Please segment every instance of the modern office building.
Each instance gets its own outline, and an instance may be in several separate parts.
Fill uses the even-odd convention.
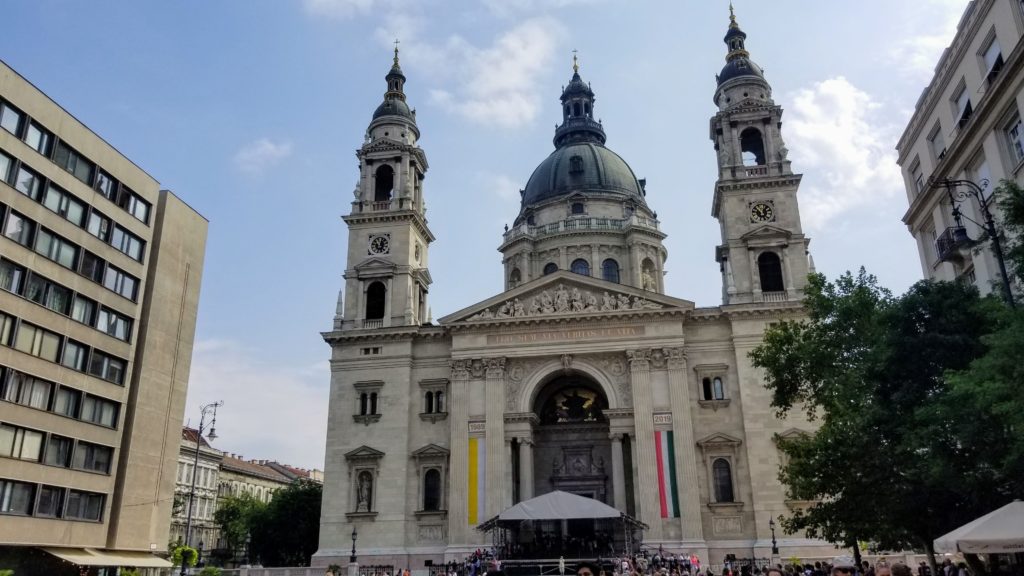
[[[419,567],[454,560],[495,543],[480,527],[515,503],[564,492],[600,500],[603,512],[617,519],[624,513],[646,525],[643,543],[652,548],[698,556],[702,562],[720,566],[727,558],[766,558],[772,554],[774,518],[806,503],[788,501],[777,472],[782,457],[776,439],[814,430],[800,413],[777,419],[762,377],[749,358],[770,322],[803,317],[803,292],[811,266],[796,197],[802,175],[793,172],[772,87],[745,47],[746,35],[732,18],[725,33],[726,61],[707,93],[716,106],[709,132],[718,162],[704,167],[718,177],[709,199],[722,236],[707,239],[720,270],[721,304],[704,306],[665,294],[666,230],[655,214],[655,203],[680,182],[648,183],[606,145],[612,128],[596,120],[595,91],[575,66],[555,109],[564,117],[554,133],[554,150],[541,160],[521,191],[521,209],[498,243],[505,291],[431,322],[427,302],[431,284],[429,248],[435,237],[425,216],[427,162],[416,115],[406,100],[405,77],[396,51],[383,101],[374,111],[359,152],[359,180],[346,222],[349,234],[344,286],[331,331],[322,335],[331,348],[331,386],[320,544],[312,565],[345,564],[358,532],[358,558],[361,563]],[[505,549],[556,560],[561,554],[550,542],[607,540],[590,558],[632,546],[632,524],[558,520],[525,528],[504,541]],[[782,557],[832,557],[833,546],[795,533],[778,539]],[[482,265],[466,261],[461,268],[477,271]],[[671,226],[685,226],[682,215]]]
[[[166,550],[187,385],[189,376],[208,221],[5,63],[0,65],[0,400],[0,564],[26,574],[35,573],[29,564],[60,558],[54,568],[73,565],[150,565],[152,552]]]
[[[898,143],[898,161],[903,171],[909,207],[903,219],[917,243],[924,277],[940,280],[959,280],[975,284],[983,294],[999,289],[1002,281],[998,263],[982,226],[986,220],[979,200],[969,195],[973,191],[985,200],[997,222],[1000,214],[993,193],[1004,178],[1021,184],[1024,161],[1024,125],[1021,118],[1024,101],[1024,4],[1017,0],[973,0],[968,3],[953,40],[936,64],[934,76],[919,98],[913,115]],[[953,186],[942,185],[945,179],[967,181]],[[958,220],[953,208],[958,208],[962,215]]]

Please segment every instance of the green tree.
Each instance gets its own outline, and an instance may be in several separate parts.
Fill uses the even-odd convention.
[[[214,515],[214,519],[221,530],[221,535],[225,540],[233,558],[243,552],[247,537],[256,532],[261,524],[266,514],[267,507],[265,503],[246,493],[238,496],[230,496],[223,499]]]
[[[184,563],[185,566],[190,567],[194,566],[198,559],[198,553],[196,549],[188,546],[181,545],[176,547],[172,550],[170,560],[174,566],[180,566]]]
[[[994,196],[998,199],[998,205],[1002,214],[1002,236],[1007,239],[1006,259],[1011,275],[1015,276],[1018,282],[1024,283],[1024,189],[1011,180],[1003,180],[994,192]]]
[[[1006,327],[1009,313],[995,298],[980,298],[973,287],[950,283],[918,282],[904,296],[894,297],[862,269],[856,277],[848,273],[831,284],[821,275],[811,276],[806,296],[807,320],[782,322],[767,330],[763,343],[751,354],[754,364],[764,370],[773,405],[781,414],[802,409],[821,426],[814,435],[779,442],[788,459],[779,474],[791,499],[816,503],[781,520],[786,531],[804,530],[810,535],[853,547],[858,540],[871,540],[883,548],[919,547],[931,553],[934,538],[1004,503],[1012,483],[1007,478],[1008,467],[978,469],[978,462],[1008,461],[1011,457],[992,440],[1006,434],[1004,421],[979,419],[965,410],[986,400],[967,384],[955,384],[956,378],[968,378],[986,358],[986,353],[1000,349],[992,339]],[[1024,408],[1015,397],[1018,412]]]
[[[274,494],[261,523],[252,535],[252,546],[256,556],[265,566],[307,566],[311,557],[318,547],[318,541],[322,494],[322,486],[318,483],[305,480],[300,480]]]

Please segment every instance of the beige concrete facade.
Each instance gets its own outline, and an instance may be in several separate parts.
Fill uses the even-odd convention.
[[[0,397],[0,421],[6,436],[30,438],[30,444],[0,446],[0,482],[19,495],[14,506],[1,511],[0,546],[46,546],[145,551],[165,549],[194,334],[207,227],[206,220],[8,66],[0,64],[0,201],[4,235],[0,239],[0,308],[4,322],[0,343],[3,393]]]
[[[712,118],[710,135],[720,160],[712,214],[721,224],[722,239],[714,255],[722,270],[723,304],[709,308],[663,294],[664,231],[648,204],[657,198],[605,144],[604,127],[593,119],[593,90],[576,72],[562,95],[564,123],[556,129],[556,151],[539,167],[524,190],[523,209],[500,243],[506,291],[430,323],[417,314],[396,315],[398,309],[414,310],[405,279],[428,278],[426,252],[433,237],[426,225],[420,183],[413,193],[400,187],[382,196],[374,181],[378,163],[414,159],[419,181],[425,176],[425,154],[416,144],[415,115],[405,113],[404,76],[395,59],[384,104],[376,111],[360,156],[362,175],[347,223],[350,231],[345,288],[332,331],[322,334],[331,349],[331,387],[320,545],[312,565],[345,564],[357,528],[359,562],[415,567],[462,557],[493,542],[475,527],[515,503],[559,489],[599,499],[646,523],[644,545],[696,554],[706,563],[721,563],[726,556],[767,558],[772,554],[769,521],[792,510],[778,479],[778,437],[814,430],[798,413],[778,420],[763,381],[748,357],[770,323],[803,317],[802,295],[811,266],[796,197],[801,175],[792,172],[778,122],[782,112],[759,68],[749,61],[735,21],[727,37],[730,51],[714,97],[720,111]],[[778,533],[782,557],[831,557],[835,549],[827,543]],[[378,234],[389,234],[390,243],[373,245]],[[528,530],[518,544],[534,545]]]
[[[1020,112],[1024,106],[1024,6],[1015,0],[974,0],[968,3],[953,40],[936,65],[934,76],[919,98],[914,113],[897,146],[899,163],[904,175],[909,207],[902,219],[917,243],[924,278],[949,281],[958,280],[974,284],[984,294],[991,292],[1001,277],[990,243],[986,240],[974,248],[957,245],[953,233],[957,225],[953,215],[953,204],[957,205],[966,217],[961,221],[968,235],[975,240],[985,238],[984,230],[977,224],[984,222],[979,203],[972,198],[952,200],[945,186],[936,184],[947,178],[972,181],[981,189],[998,221],[999,211],[992,193],[1003,179],[1024,183],[1024,129]]]

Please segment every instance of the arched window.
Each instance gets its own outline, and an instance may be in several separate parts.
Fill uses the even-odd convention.
[[[432,468],[426,471],[424,478],[424,493],[423,510],[428,511],[436,511],[440,509],[441,503],[441,478],[440,471]]]
[[[584,259],[575,259],[571,264],[571,271],[574,273],[589,276],[590,274],[590,270],[589,263]]]
[[[552,274],[558,271],[558,266],[554,263],[549,263],[545,265],[543,270],[543,274],[546,275]]]
[[[366,301],[366,313],[365,318],[369,320],[378,319],[383,319],[385,312],[386,294],[387,290],[385,286],[382,282],[374,282],[367,288]]]
[[[565,107],[565,116],[570,116],[571,112],[570,106],[567,104]]]
[[[606,259],[602,264],[602,275],[603,279],[610,282],[619,283],[620,281],[620,272],[618,263],[613,259]]]
[[[514,288],[520,284],[521,280],[521,274],[519,268],[514,268],[511,272],[509,276],[509,288]]]
[[[750,127],[742,131],[740,137],[741,149],[744,165],[748,166],[755,165],[765,165],[765,160],[764,145],[761,133],[755,128]]]
[[[590,104],[585,102],[584,105],[584,113],[588,116],[589,116],[591,111],[590,108]]]
[[[705,377],[702,381],[702,392],[704,400],[713,400],[712,382],[710,377]]]
[[[773,252],[764,252],[759,256],[757,261],[761,288],[762,292],[780,292],[785,290],[783,280],[782,269],[779,256]]]
[[[722,458],[714,460],[712,468],[714,488],[715,501],[721,503],[730,502],[734,502],[734,498],[730,464],[727,459]]]
[[[721,377],[715,377],[713,380],[713,398],[716,400],[722,400],[725,398],[724,389],[724,385]]]
[[[435,412],[438,413],[445,413],[444,396],[444,392],[438,390],[435,394],[434,398]]]
[[[425,413],[430,414],[434,413],[434,393],[428,390],[425,394],[425,404],[424,409]]]
[[[364,392],[360,394],[359,407],[359,415],[368,415],[368,394]]]
[[[378,396],[376,392],[372,392],[374,393],[370,393],[370,400],[369,402],[370,406],[369,410],[369,414],[374,415],[378,414],[377,406],[378,404]]]
[[[375,189],[374,202],[385,202],[391,200],[394,187],[394,171],[389,165],[385,164],[379,167],[375,173]]]
[[[571,213],[574,215],[581,215],[585,213],[585,207],[583,203],[577,202],[571,205]]]
[[[573,116],[577,117],[581,115],[581,109],[580,104],[581,103],[577,102],[573,104]]]

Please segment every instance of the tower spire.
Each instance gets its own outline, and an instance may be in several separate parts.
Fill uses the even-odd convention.
[[[396,38],[394,42],[395,46],[394,51],[393,67],[399,67],[399,45],[400,41]]]
[[[578,74],[579,67],[578,62],[577,55],[577,51],[578,50],[574,49],[572,50],[573,54],[573,66],[574,74]]]
[[[738,24],[735,17],[734,9],[732,1],[730,0],[729,6],[730,18],[730,23],[729,28],[738,28]]]

